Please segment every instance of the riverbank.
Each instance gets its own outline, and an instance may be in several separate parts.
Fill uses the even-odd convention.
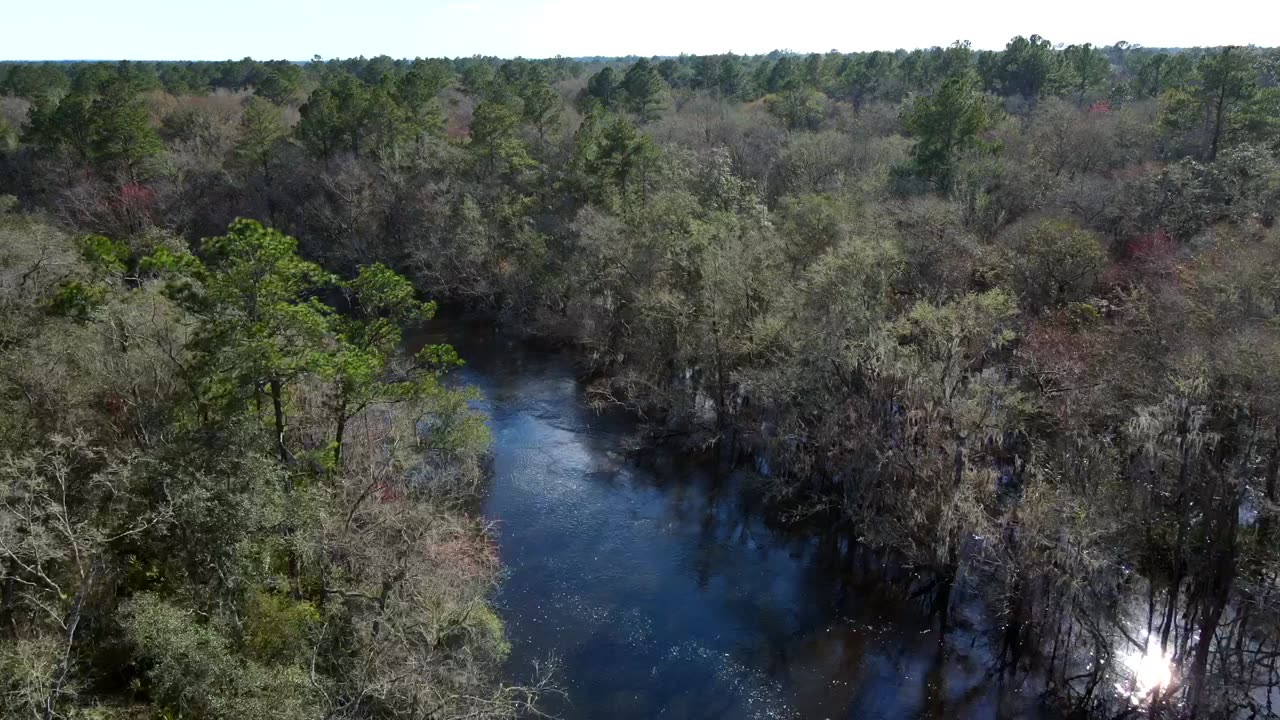
[[[494,438],[494,476],[482,510],[493,523],[505,577],[495,602],[506,623],[513,652],[507,668],[513,682],[528,677],[534,663],[557,657],[566,700],[550,699],[549,711],[566,718],[619,718],[1034,717],[1038,707],[1037,694],[990,670],[997,650],[976,607],[963,601],[947,643],[939,643],[936,618],[882,577],[882,569],[844,540],[824,538],[779,522],[747,475],[661,445],[630,454],[639,424],[625,413],[591,408],[571,357],[494,332],[483,323],[436,323],[416,341],[450,341],[468,362],[457,378],[479,390]]]

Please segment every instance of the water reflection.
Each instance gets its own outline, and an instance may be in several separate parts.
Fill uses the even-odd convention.
[[[841,543],[790,534],[768,524],[742,477],[658,451],[633,461],[619,454],[634,426],[625,418],[587,411],[569,365],[558,356],[530,351],[478,328],[444,328],[468,362],[462,379],[479,387],[495,438],[494,479],[484,509],[495,522],[507,575],[498,598],[513,647],[509,673],[518,681],[535,661],[553,655],[560,659],[568,701],[549,710],[565,718],[994,718],[1031,716],[1034,701],[989,672],[992,653],[984,636],[961,629],[941,646],[933,622],[918,606],[868,583]]]
[[[1121,657],[1123,665],[1128,671],[1130,677],[1126,687],[1123,683],[1117,688],[1122,695],[1127,695],[1134,704],[1142,704],[1151,698],[1154,692],[1168,686],[1172,682],[1173,676],[1172,660],[1160,647],[1159,643],[1149,639],[1145,650],[1133,649]]]

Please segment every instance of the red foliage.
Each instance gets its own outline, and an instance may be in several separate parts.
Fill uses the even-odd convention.
[[[1159,229],[1131,240],[1125,245],[1122,259],[1107,269],[1103,278],[1104,283],[1113,287],[1130,287],[1176,274],[1178,268],[1177,257],[1179,248],[1176,242],[1166,230]]]
[[[120,186],[112,196],[99,200],[97,204],[98,209],[110,214],[116,223],[135,230],[152,222],[156,201],[155,192],[149,187],[139,182],[129,182]]]
[[[1089,111],[1091,113],[1109,113],[1112,109],[1109,101],[1105,100],[1100,100],[1095,102],[1090,106]]]
[[[1159,261],[1173,256],[1176,252],[1176,246],[1170,234],[1165,229],[1158,229],[1129,242],[1125,249],[1127,258],[1139,262],[1146,262]]]
[[[377,498],[384,503],[397,502],[404,499],[405,495],[403,488],[397,486],[386,482],[380,482],[374,486],[374,492]]]
[[[128,404],[126,400],[118,394],[113,392],[108,392],[103,395],[102,402],[104,407],[107,412],[114,420],[119,421],[123,419],[128,409]]]
[[[132,182],[122,185],[119,191],[119,201],[123,204],[134,207],[138,207],[152,204],[154,201],[154,194],[152,190],[141,183]]]

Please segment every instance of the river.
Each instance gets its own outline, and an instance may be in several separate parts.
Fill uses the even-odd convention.
[[[742,475],[668,451],[646,451],[634,458],[623,452],[636,427],[621,414],[598,414],[586,406],[570,360],[561,355],[532,348],[480,325],[451,323],[431,327],[424,339],[452,342],[468,363],[457,378],[479,389],[494,439],[494,471],[483,512],[494,523],[505,574],[496,602],[513,648],[507,671],[513,683],[529,677],[534,663],[554,656],[565,698],[551,698],[547,711],[565,719],[698,718],[990,718],[1037,717],[1033,695],[989,674],[991,652],[986,634],[960,627],[940,650],[936,626],[919,605],[860,582],[832,544],[770,524]]]

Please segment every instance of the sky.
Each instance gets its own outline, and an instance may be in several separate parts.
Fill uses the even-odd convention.
[[[453,57],[477,55],[517,57],[657,55],[766,52],[776,49],[808,52],[910,49],[970,40],[977,49],[1000,49],[1013,35],[1038,33],[1054,42],[1108,44],[1122,40],[1151,47],[1239,44],[1280,45],[1280,0],[975,0],[621,0],[138,0],[27,0],[10,3],[0,14],[0,59],[125,59],[140,60],[303,59],[385,55],[396,57]]]

